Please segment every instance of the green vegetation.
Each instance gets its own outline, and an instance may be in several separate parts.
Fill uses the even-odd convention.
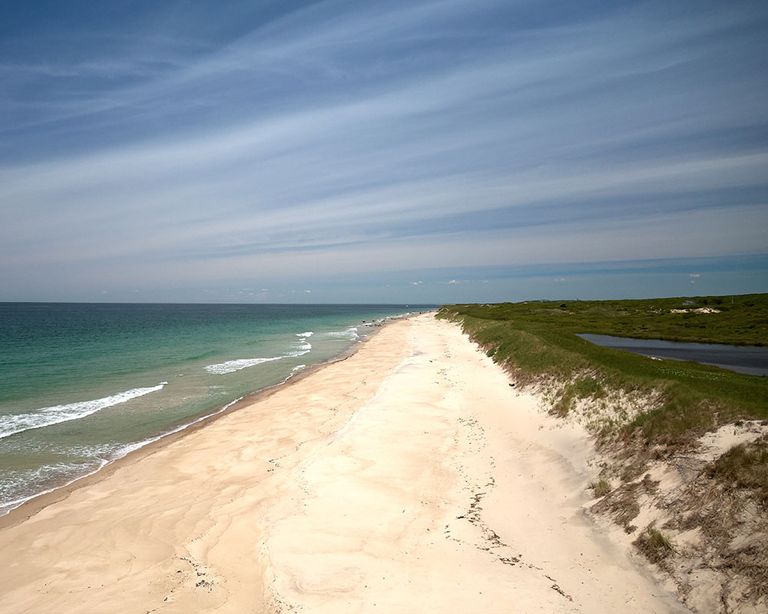
[[[606,394],[604,388],[597,380],[592,377],[582,377],[566,385],[562,391],[558,399],[553,406],[550,412],[561,417],[565,416],[571,408],[574,401],[589,398],[598,399],[603,398]]]
[[[641,552],[652,562],[659,564],[663,562],[675,549],[669,539],[660,531],[652,526],[648,526],[637,538],[634,543]]]
[[[768,294],[748,295],[711,297],[689,297],[658,299],[595,301],[534,301],[488,305],[470,305],[452,306],[477,317],[486,319],[505,320],[515,317],[556,325],[563,323],[582,332],[640,338],[655,338],[680,341],[722,343],[741,345],[768,345]],[[715,310],[711,313],[702,313],[697,310]]]
[[[512,370],[521,383],[537,381],[543,377],[563,382],[563,387],[553,405],[553,413],[566,415],[579,398],[604,398],[607,390],[620,390],[626,393],[646,393],[657,400],[653,408],[619,427],[624,435],[641,435],[647,443],[671,445],[683,443],[721,424],[740,419],[768,419],[768,378],[744,375],[690,362],[658,361],[624,351],[597,346],[578,337],[577,332],[684,341],[760,345],[768,344],[768,294],[757,295],[614,301],[542,301],[488,305],[458,305],[443,307],[439,316],[460,320],[465,329],[496,361]],[[681,314],[672,310],[688,310]]]
[[[707,472],[709,476],[715,478],[729,486],[749,489],[764,506],[768,507],[768,441],[764,438],[753,442],[737,445],[725,453],[710,465]]]
[[[721,425],[746,420],[765,421],[761,424],[741,425],[745,431],[757,431],[768,424],[768,377],[749,376],[691,362],[655,360],[630,352],[598,346],[577,336],[582,333],[701,342],[759,345],[768,344],[768,295],[708,297],[629,301],[545,301],[492,305],[459,305],[444,307],[438,316],[460,322],[468,334],[497,362],[510,372],[517,385],[537,384],[553,415],[574,415],[596,434],[601,453],[599,478],[589,485],[595,499],[590,511],[611,519],[628,534],[637,535],[633,543],[648,560],[672,575],[684,590],[688,580],[675,566],[679,557],[698,560],[696,565],[733,578],[748,588],[742,593],[756,602],[767,594],[768,578],[765,562],[768,545],[760,515],[768,508],[768,436],[736,446],[709,463],[690,454],[700,435]],[[653,479],[649,464],[667,460],[667,470],[679,471],[687,485],[671,490]],[[698,528],[701,543],[676,550],[670,536]],[[656,509],[664,509],[663,530],[643,520]]]
[[[596,498],[602,497],[606,495],[611,491],[611,487],[609,483],[605,479],[601,479],[592,483],[588,486],[593,490],[593,493]]]

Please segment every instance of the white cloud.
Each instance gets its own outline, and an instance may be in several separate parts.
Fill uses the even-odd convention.
[[[497,35],[482,18],[466,29],[466,20],[506,4],[451,2],[359,6],[339,13],[330,5],[297,11],[208,53],[185,56],[173,45],[155,52],[162,65],[162,79],[144,47],[133,55],[68,66],[42,65],[31,71],[44,75],[144,75],[145,81],[87,97],[51,101],[48,122],[77,117],[91,130],[105,123],[104,148],[0,165],[0,273],[5,281],[23,278],[41,286],[63,282],[99,288],[107,281],[147,288],[177,280],[204,285],[227,279],[273,285],[290,278],[295,289],[314,283],[313,276],[404,270],[414,279],[427,267],[476,267],[657,258],[684,258],[765,252],[766,202],[727,199],[728,191],[757,193],[765,183],[768,152],[751,142],[702,147],[709,135],[763,120],[763,88],[743,70],[734,74],[726,91],[712,84],[712,71],[695,63],[710,52],[686,43],[745,21],[745,14],[727,7],[678,20],[662,18],[649,6],[613,11],[595,19]],[[129,127],[163,126],[164,105],[187,112],[200,107],[199,119],[128,140]],[[440,53],[398,62],[398,46],[429,36]],[[669,87],[664,75],[685,66],[686,88]],[[217,108],[238,94],[249,102],[228,113]],[[15,79],[27,71],[7,62],[0,70]]]

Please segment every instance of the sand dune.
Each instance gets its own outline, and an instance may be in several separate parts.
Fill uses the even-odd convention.
[[[509,387],[507,377],[452,325],[426,315],[390,324],[348,359],[327,366],[184,437],[126,461],[100,479],[73,491],[29,518],[0,530],[0,594],[3,612],[474,612],[676,612],[676,601],[603,536],[582,515],[587,477],[583,468],[590,449],[586,435],[574,427],[563,427],[537,409],[535,399]]]

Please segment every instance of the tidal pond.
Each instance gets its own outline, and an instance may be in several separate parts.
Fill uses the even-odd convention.
[[[588,341],[604,347],[624,350],[654,358],[697,362],[703,364],[716,366],[743,374],[764,376],[768,375],[768,347],[680,342],[661,340],[627,338],[594,334],[579,334],[578,336]]]

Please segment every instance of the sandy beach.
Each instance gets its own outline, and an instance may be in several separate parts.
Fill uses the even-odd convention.
[[[0,598],[3,612],[469,612],[681,612],[675,598],[586,518],[589,437],[576,426],[565,426],[539,409],[536,398],[512,388],[508,376],[470,342],[457,326],[425,315],[390,323],[349,357],[326,366],[192,432],[130,458],[31,515],[21,507],[0,531]]]

